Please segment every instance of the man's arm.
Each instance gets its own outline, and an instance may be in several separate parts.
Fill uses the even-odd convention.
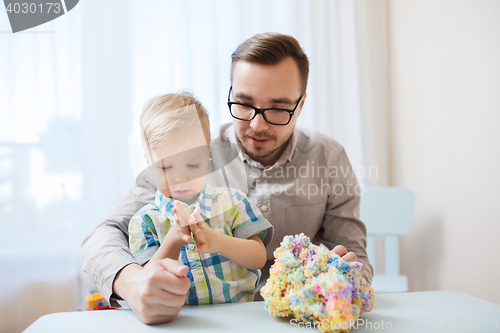
[[[333,165],[339,167],[338,177],[334,177],[330,178],[330,189],[343,189],[341,194],[338,190],[330,194],[328,198],[325,216],[322,227],[314,239],[314,243],[322,243],[332,249],[341,244],[347,251],[339,247],[334,252],[340,255],[345,255],[344,259],[348,261],[360,261],[364,267],[362,275],[370,284],[373,276],[373,269],[369,262],[366,251],[366,228],[363,222],[359,220],[360,190],[354,171],[351,166],[344,149],[331,157],[329,165]]]
[[[148,169],[143,174],[138,177],[137,185],[131,190],[120,204],[105,221],[95,228],[82,244],[82,259],[84,271],[88,273],[101,293],[108,299],[111,306],[119,306],[116,300],[120,297],[125,300],[139,319],[148,324],[154,324],[166,322],[174,319],[180,311],[191,283],[185,275],[189,269],[177,261],[168,258],[156,261],[146,267],[139,266],[131,255],[128,245],[128,225],[132,216],[146,204],[154,201],[155,189],[153,178]]]
[[[81,254],[83,266],[83,270],[90,276],[97,288],[109,302],[111,306],[119,307],[119,305],[116,301],[116,297],[113,293],[113,285],[116,275],[126,266],[132,263],[136,263],[130,252],[128,244],[128,227],[131,217],[141,208],[148,203],[153,202],[156,189],[150,175],[145,172],[138,177],[137,185],[132,188],[122,201],[102,223],[97,226],[83,242],[81,248]]]

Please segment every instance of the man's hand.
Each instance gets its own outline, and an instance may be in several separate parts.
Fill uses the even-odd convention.
[[[344,260],[348,262],[353,262],[358,261],[358,259],[357,255],[353,252],[348,252],[346,248],[345,247],[341,245],[336,245],[331,251],[335,253],[341,257]],[[364,271],[364,266],[362,266],[361,273]]]
[[[146,324],[155,324],[167,322],[173,320],[178,314],[185,301],[186,294],[190,286],[190,282],[188,278],[184,276],[188,271],[188,267],[181,264],[174,260],[168,258],[149,263],[145,268],[135,264],[131,264],[123,268],[118,274],[113,284],[113,288],[114,292],[125,300],[137,316]]]

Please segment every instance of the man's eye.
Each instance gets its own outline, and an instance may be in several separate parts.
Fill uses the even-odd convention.
[[[200,164],[195,164],[197,165],[193,164],[188,164],[187,166],[190,168],[198,168]]]
[[[172,168],[172,166],[164,166],[160,169],[167,170]]]

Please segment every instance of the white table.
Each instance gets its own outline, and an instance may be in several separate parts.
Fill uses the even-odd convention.
[[[184,306],[175,321],[158,325],[144,325],[131,310],[114,310],[79,312],[54,313],[41,317],[23,332],[30,333],[55,332],[86,332],[117,332],[121,333],[158,332],[191,332],[195,331],[216,332],[226,331],[231,332],[311,332],[304,326],[302,330],[291,318],[278,318],[270,316],[264,308],[262,301],[245,303],[198,306]],[[375,332],[392,331],[419,332],[423,331],[434,332],[480,332],[487,331],[500,333],[500,305],[457,292],[445,291],[435,291],[433,292],[420,292],[376,295],[374,311],[361,315],[357,328],[352,331],[359,332]]]

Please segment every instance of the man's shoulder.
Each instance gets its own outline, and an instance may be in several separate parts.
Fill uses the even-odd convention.
[[[305,154],[317,154],[319,153],[327,155],[328,157],[332,157],[340,154],[344,152],[343,146],[336,140],[329,136],[319,132],[306,127],[296,127],[294,132],[294,136],[296,136],[297,143],[296,144],[296,149]]]
[[[220,126],[216,133],[216,138],[211,141],[215,142],[228,142],[230,141],[230,137],[234,131],[232,123],[226,123],[221,125]]]

